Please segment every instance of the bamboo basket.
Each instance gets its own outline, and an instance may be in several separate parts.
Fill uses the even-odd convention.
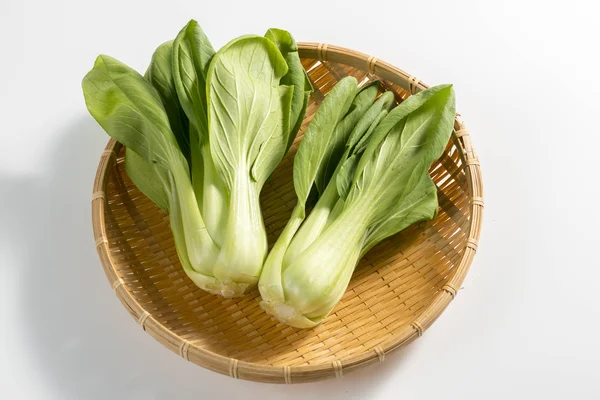
[[[159,342],[185,359],[212,370],[235,378],[274,383],[298,383],[337,377],[376,362],[383,362],[387,354],[421,336],[456,296],[476,252],[482,219],[483,197],[480,167],[469,136],[462,123],[456,120],[455,130],[444,154],[429,171],[437,186],[440,206],[438,215],[434,220],[417,224],[377,245],[361,261],[341,301],[323,323],[310,330],[295,329],[278,322],[259,307],[257,289],[242,298],[226,299],[209,294],[196,287],[187,277],[179,264],[167,216],[135,187],[124,170],[124,147],[111,139],[100,159],[93,190],[92,211],[94,238],[103,268],[115,294],[139,325]],[[354,75],[360,82],[379,79],[388,90],[394,91],[399,102],[427,86],[418,79],[382,61],[355,51],[325,44],[301,43],[299,47],[303,64],[315,88],[303,126],[292,148],[263,189],[261,201],[269,242],[273,243],[283,228],[296,201],[292,181],[292,161],[302,134],[324,96],[343,76]]]

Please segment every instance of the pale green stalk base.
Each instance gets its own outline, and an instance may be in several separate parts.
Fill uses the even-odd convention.
[[[273,304],[264,300],[260,302],[261,309],[274,316],[281,322],[296,328],[312,328],[323,320],[314,321],[298,313],[296,309],[289,305],[282,303]]]
[[[196,286],[212,294],[220,295],[227,298],[239,297],[245,294],[249,287],[253,286],[257,283],[252,284],[250,283],[228,282],[222,282],[213,277],[204,275],[195,271],[188,265],[183,265],[186,274]]]
[[[358,228],[348,231],[344,224],[333,222],[331,228],[321,236],[321,241],[313,243],[301,252],[289,266],[283,262],[286,249],[291,248],[290,242],[297,239],[304,216],[304,209],[302,205],[297,205],[290,220],[269,255],[265,263],[259,284],[259,289],[262,299],[259,306],[280,321],[296,328],[311,328],[323,321],[343,296],[359,258],[362,237],[360,223],[361,213],[354,210],[345,210],[351,217],[348,222]],[[305,223],[309,230],[316,223],[310,219],[322,219],[318,213],[311,215]],[[344,251],[349,243],[355,243],[351,251]],[[316,225],[323,225],[317,221]]]
[[[213,285],[206,285],[200,286],[204,290],[212,294],[220,295],[226,298],[240,297],[245,294],[246,290],[250,287],[250,284],[245,283],[225,282],[220,282]]]

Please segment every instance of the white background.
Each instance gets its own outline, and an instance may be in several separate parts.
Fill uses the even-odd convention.
[[[600,261],[598,158],[600,149],[599,12],[598,1],[370,1],[245,1],[235,5],[228,1],[43,1],[0,0],[0,399],[309,399],[449,399],[562,398],[597,399],[600,395],[599,299]],[[156,45],[172,38],[191,17],[198,20],[216,47],[243,33],[262,33],[272,25],[290,30],[298,41],[319,41],[356,49],[392,63],[430,84],[454,83],[459,107],[482,163],[485,192],[484,225],[478,255],[456,300],[422,338],[376,365],[336,380],[304,385],[270,385],[235,380],[200,368],[167,350],[139,328],[112,293],[97,258],[92,237],[90,196],[96,167],[107,138],[86,111],[79,83],[99,53],[110,54],[143,72]]]

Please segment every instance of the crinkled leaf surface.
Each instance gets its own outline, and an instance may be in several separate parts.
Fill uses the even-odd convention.
[[[424,174],[415,188],[406,196],[402,199],[390,214],[385,217],[382,221],[372,227],[368,233],[367,237],[363,246],[362,254],[365,253],[375,245],[384,239],[402,230],[415,223],[420,221],[433,219],[437,214],[438,207],[437,188],[428,174]]]
[[[209,40],[195,20],[191,20],[179,33],[173,44],[172,59],[174,81],[179,101],[191,124],[195,126],[199,134],[199,140],[203,141],[208,133],[207,112],[206,79],[209,64],[215,52]]]
[[[348,198],[347,205],[361,198],[372,207],[371,217],[374,222],[383,218],[407,195],[412,192],[422,175],[426,173],[433,161],[440,157],[448,141],[452,131],[455,114],[454,93],[451,85],[441,85],[412,96],[389,113],[378,126],[359,163]]]
[[[173,46],[173,41],[169,41],[160,45],[153,54],[151,62],[146,72],[145,76],[160,95],[164,107],[168,117],[171,129],[175,136],[182,152],[188,161],[191,161],[190,150],[189,122],[179,102],[173,76],[173,58],[172,54]]]
[[[312,91],[312,86],[302,65],[298,52],[297,44],[291,34],[287,31],[275,28],[271,28],[266,32],[265,37],[274,42],[278,47],[288,66],[288,71],[281,79],[280,84],[294,87],[291,101],[290,118],[289,126],[291,131],[288,138],[288,142],[286,148],[286,153],[293,142],[300,127],[307,108],[309,95]]]
[[[143,159],[152,164],[160,164],[164,169],[169,169],[169,163],[180,156],[185,161],[180,151],[175,137],[171,131],[168,118],[158,93],[146,79],[134,70],[112,57],[102,55],[97,58],[93,68],[84,78],[82,84],[87,107],[89,111],[108,134],[140,155]]]
[[[167,171],[161,167],[154,166],[143,159],[143,158],[130,148],[126,148],[125,161],[125,168],[128,175],[141,192],[145,195],[167,214],[169,213],[169,200],[168,187],[163,183],[168,182]]]
[[[326,187],[343,157],[349,136],[359,122],[370,107],[372,107],[380,86],[379,82],[375,81],[360,89],[353,100],[348,112],[338,124],[333,132],[328,144],[325,149],[325,152],[315,180],[316,188],[321,196],[324,192]]]
[[[346,77],[339,81],[327,96],[319,107],[305,133],[294,159],[293,174],[294,185],[298,200],[301,204],[305,204],[319,172],[322,167],[337,125],[347,113],[356,95],[358,89],[356,79],[352,77]]]
[[[253,177],[260,187],[284,155],[287,143],[291,89],[280,88],[280,80],[288,71],[287,65],[276,45],[271,40],[258,36],[245,36],[234,40],[218,51],[210,65],[207,77],[207,90],[209,101],[210,148],[216,168],[230,189],[236,180],[236,174],[250,174],[252,166],[260,153],[269,154],[261,162],[261,167],[254,170]]]

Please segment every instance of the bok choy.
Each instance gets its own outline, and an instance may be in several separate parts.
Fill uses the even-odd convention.
[[[265,182],[288,150],[301,124],[311,88],[301,64],[296,43],[288,32],[271,28],[264,37],[251,35],[236,38],[216,52],[197,23],[192,20],[181,31],[174,41],[163,44],[156,50],[145,76],[109,56],[100,55],[82,83],[87,109],[108,134],[126,147],[126,170],[138,188],[169,215],[177,252],[184,270],[194,283],[207,291],[229,297],[241,295],[258,281],[267,252],[266,234],[259,203],[259,194]]]
[[[441,156],[452,131],[455,112],[454,92],[450,85],[436,86],[412,96],[390,111],[394,99],[386,92],[372,104],[374,97],[369,97],[369,87],[357,93],[355,78],[344,78],[327,95],[309,125],[295,157],[293,179],[298,201],[290,219],[266,260],[259,283],[262,307],[283,322],[295,327],[308,328],[320,323],[340,300],[361,257],[377,243],[416,222],[434,218],[438,207],[436,187],[427,172],[431,164]],[[306,218],[306,201],[315,186],[320,197]]]

